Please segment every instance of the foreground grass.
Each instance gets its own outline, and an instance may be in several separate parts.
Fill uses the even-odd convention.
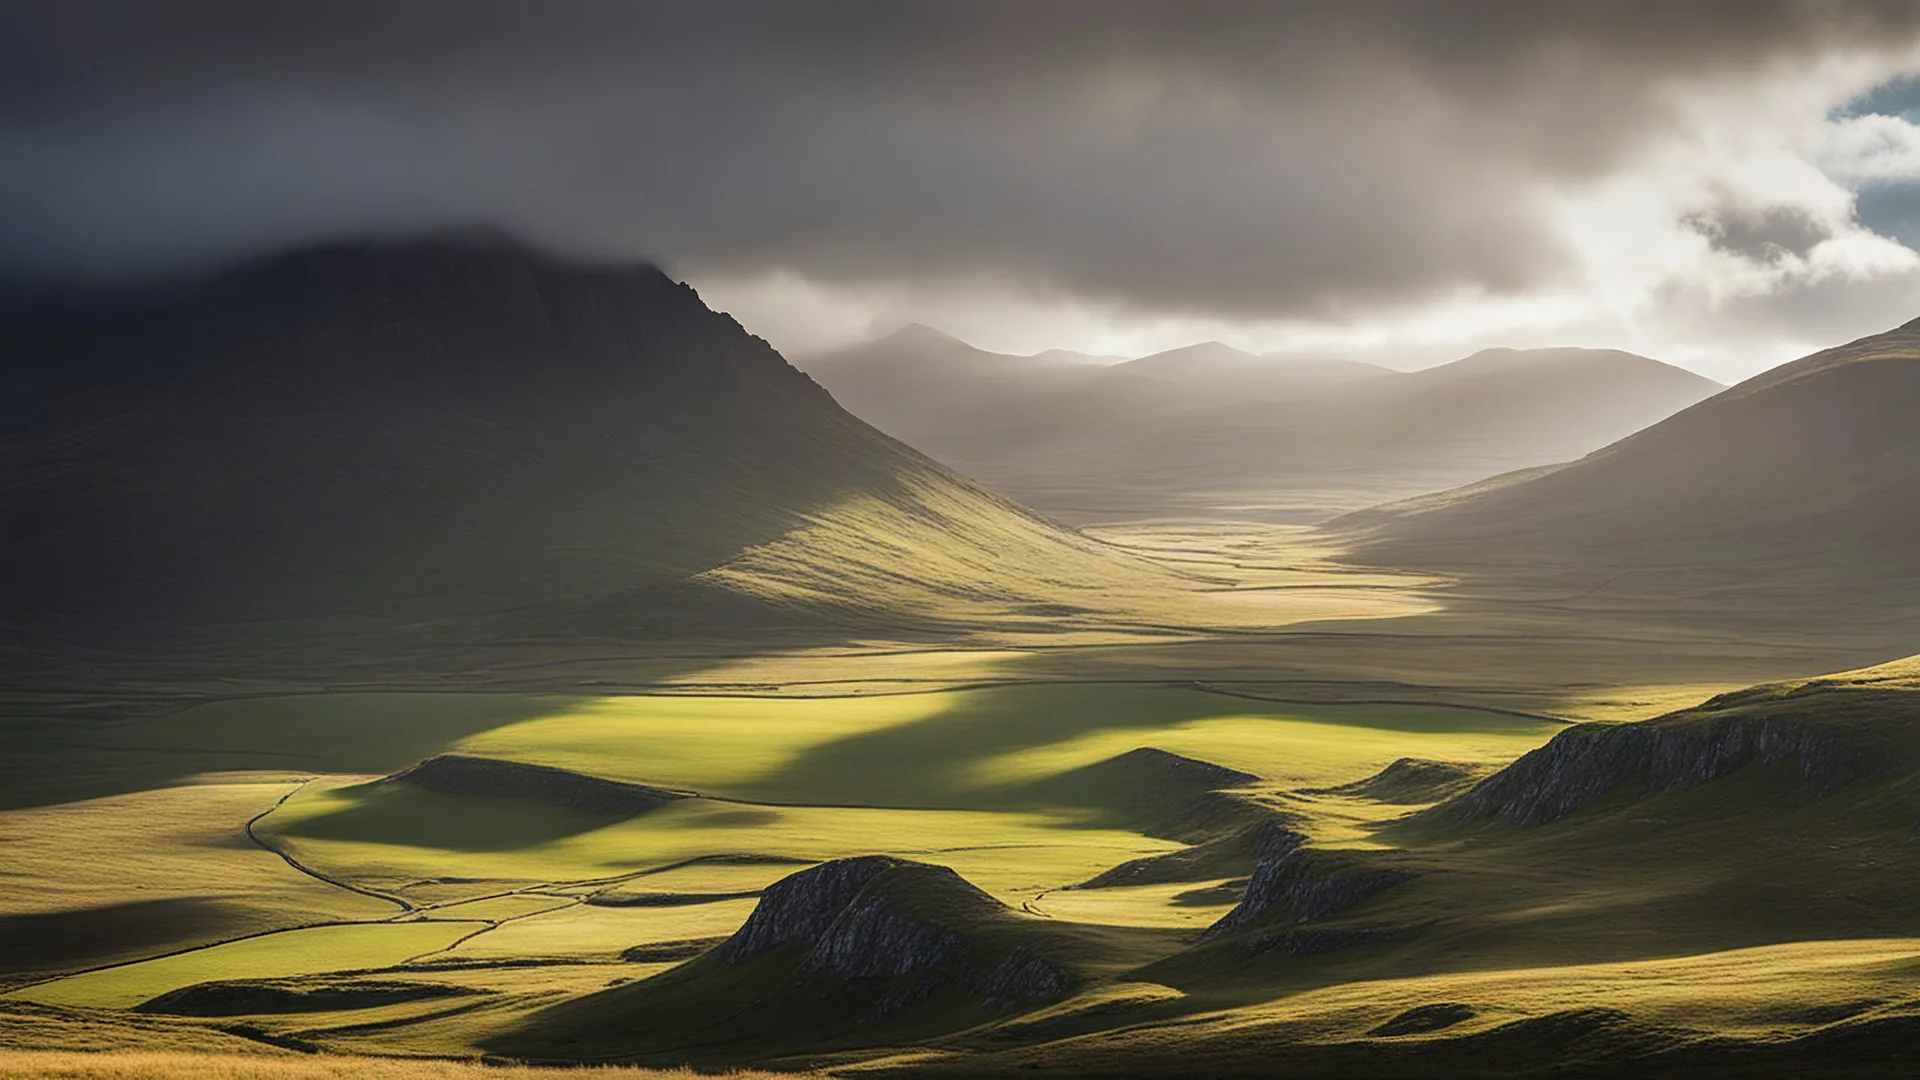
[[[456,1062],[325,1055],[225,1054],[126,1051],[97,1053],[0,1050],[0,1080],[559,1080],[564,1077],[583,1077],[595,1080],[687,1080],[704,1075],[685,1070],[662,1070],[616,1067],[554,1068],[482,1065]],[[790,1073],[737,1072],[725,1074],[738,1080],[767,1080],[796,1077]]]
[[[339,889],[291,871],[279,857],[249,842],[243,825],[299,786],[297,778],[243,773],[207,778],[199,783],[0,813],[0,846],[5,885],[0,888],[0,973],[0,984],[62,969],[101,965],[191,946],[311,923],[385,918],[397,910],[394,905]]]
[[[864,1063],[862,1075],[986,1077],[1185,1077],[1363,1076],[1379,1080],[1481,1080],[1486,1077],[1699,1078],[1902,1077],[1912,1075],[1911,1032],[1920,1012],[1913,988],[1920,938],[1800,942],[1656,960],[1487,971],[1345,983],[1244,1007],[1197,1014],[1169,1015],[1167,989],[1144,983],[1120,984],[1010,1022],[1005,1029],[1049,1040],[1003,1050],[986,1044],[936,1057],[915,1053]]]
[[[238,978],[280,978],[340,970],[383,968],[447,948],[466,934],[485,927],[483,923],[445,921],[392,924],[361,924],[317,927],[265,935],[143,962],[86,973],[16,991],[15,998],[44,1004],[104,1008],[129,1008],[166,992],[202,982]]]

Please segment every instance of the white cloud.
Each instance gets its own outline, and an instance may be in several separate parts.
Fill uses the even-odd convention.
[[[1573,270],[1562,279],[1510,294],[1465,287],[1412,303],[1314,318],[1257,319],[1157,314],[1009,287],[988,276],[947,287],[815,283],[790,273],[749,279],[713,277],[709,296],[784,347],[812,349],[886,332],[905,321],[922,321],[999,351],[1028,352],[1054,347],[1137,354],[1211,337],[1254,350],[1346,355],[1415,367],[1491,345],[1573,344],[1629,348],[1693,367],[1716,378],[1735,381],[1810,350],[1890,327],[1920,314],[1920,254],[1863,226],[1855,216],[1855,191],[1865,183],[1920,181],[1920,126],[1884,115],[1835,115],[1838,106],[1903,71],[1920,70],[1920,56],[1871,62],[1842,59],[1717,85],[1677,87],[1668,103],[1667,122],[1607,171],[1579,178],[1510,180],[1509,214],[1526,217],[1562,246]]]

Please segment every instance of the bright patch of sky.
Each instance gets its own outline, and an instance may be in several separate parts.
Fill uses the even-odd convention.
[[[1454,292],[1391,310],[1356,310],[1333,318],[1260,320],[1145,312],[1028,287],[1011,289],[993,279],[849,286],[782,273],[694,279],[709,300],[789,352],[807,353],[882,335],[909,321],[929,324],[992,351],[1026,354],[1059,347],[1095,354],[1140,355],[1203,340],[1220,340],[1249,351],[1304,356],[1344,356],[1408,369],[1443,362],[1484,347],[1620,347],[1673,362],[1730,383],[1814,350],[1896,326],[1920,314],[1920,57],[1893,63],[1832,62],[1764,79],[1675,92],[1670,123],[1623,166],[1587,182],[1517,191],[1513,213],[1543,215],[1578,267],[1577,275],[1519,295]]]

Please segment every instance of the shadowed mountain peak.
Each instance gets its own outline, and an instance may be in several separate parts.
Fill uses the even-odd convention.
[[[1035,585],[1121,557],[990,495],[854,418],[771,348],[653,267],[574,264],[501,242],[439,241],[324,246],[246,264],[186,289],[132,303],[116,296],[4,328],[8,378],[39,387],[37,407],[0,438],[4,469],[6,586],[0,616],[23,639],[188,637],[210,627],[348,619],[363,628],[482,614],[544,626],[622,634],[671,627],[807,622],[822,602],[840,618],[889,608],[872,589],[832,585],[872,572],[896,588],[929,575],[923,596],[1020,595],[1019,551],[1032,549]],[[897,546],[859,547],[813,539],[805,586],[769,582],[767,564],[717,580],[697,577],[807,527],[817,531],[860,507],[862,534]],[[929,570],[932,550],[955,557]],[[108,378],[134,367],[140,379]]]
[[[1162,378],[1176,379],[1232,371],[1261,363],[1263,358],[1217,341],[1208,341],[1163,351],[1117,365],[1117,369]]]
[[[967,345],[960,339],[947,333],[921,323],[909,323],[877,340],[897,346],[922,345]]]

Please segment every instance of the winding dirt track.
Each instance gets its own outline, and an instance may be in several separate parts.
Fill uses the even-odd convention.
[[[315,778],[310,778],[282,796],[272,806],[251,818],[244,825],[245,834],[252,843],[282,859],[287,865],[298,872],[340,889],[397,905],[404,914],[419,910],[414,904],[404,899],[351,884],[305,866],[288,853],[265,840],[256,831],[256,825],[313,782]]]

